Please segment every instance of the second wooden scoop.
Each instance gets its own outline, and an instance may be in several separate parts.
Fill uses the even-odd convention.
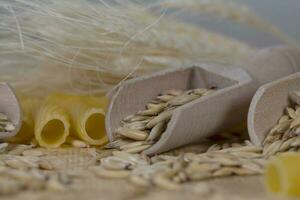
[[[0,139],[2,139],[10,137],[15,136],[21,127],[22,121],[22,114],[19,102],[12,88],[6,83],[1,83],[0,81],[0,112],[6,115],[9,119],[15,126],[14,130],[10,132],[0,132]]]
[[[265,137],[269,132],[273,126],[277,123],[279,119],[284,113],[286,107],[293,103],[290,98],[294,91],[300,91],[300,72],[290,75],[278,80],[271,82],[260,87],[255,94],[250,105],[248,116],[248,129],[249,135],[252,141],[257,145],[261,145]],[[300,68],[300,61],[298,65]]]
[[[175,110],[169,122],[166,130],[155,144],[145,151],[146,154],[154,154],[162,152],[184,145],[196,142],[242,122],[246,120],[248,110],[251,99],[257,88],[263,84],[294,73],[299,70],[295,64],[297,59],[300,59],[300,51],[283,47],[278,47],[261,50],[239,66],[225,66],[211,63],[207,64],[202,63],[189,67],[162,71],[127,81],[117,88],[112,96],[108,112],[106,116],[106,128],[108,136],[111,141],[115,139],[115,129],[119,127],[122,119],[127,116],[136,112],[144,109],[146,104],[152,100],[159,94],[170,89],[178,89],[185,90],[202,87],[209,87],[213,85],[217,86],[218,90],[210,95],[202,97],[180,107]]]

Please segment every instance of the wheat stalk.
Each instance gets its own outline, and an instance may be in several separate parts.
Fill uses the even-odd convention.
[[[84,94],[88,93],[93,94],[105,93],[121,80],[163,68],[181,66],[200,61],[214,61],[232,63],[244,58],[252,52],[253,48],[246,44],[232,38],[206,30],[198,26],[178,21],[168,15],[168,7],[178,7],[181,2],[166,4],[163,0],[155,3],[138,3],[134,1],[99,1],[95,2],[87,1],[70,1],[48,0],[42,1],[14,0],[12,1],[3,1],[0,6],[0,55],[2,72],[0,77],[2,81],[7,81],[26,93],[42,95],[55,90]],[[234,9],[230,6],[223,8],[231,14]],[[204,4],[199,0],[199,8]]]

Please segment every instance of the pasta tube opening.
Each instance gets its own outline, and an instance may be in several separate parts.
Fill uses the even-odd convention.
[[[49,121],[48,121],[46,125],[42,128],[41,135],[41,139],[46,143],[49,145],[54,145],[59,141],[64,140],[65,132],[65,127],[63,123],[58,119],[53,119]]]
[[[82,125],[80,127],[77,131],[78,136],[82,139],[93,145],[102,145],[107,142],[106,134],[105,129],[105,114],[103,110],[101,109],[92,108],[87,110],[84,113],[83,118],[79,119],[78,123]]]
[[[100,113],[92,113],[87,119],[85,126],[85,130],[88,136],[93,139],[96,140],[98,140],[102,138],[105,131],[105,125],[104,127],[105,122],[105,118],[104,114]]]

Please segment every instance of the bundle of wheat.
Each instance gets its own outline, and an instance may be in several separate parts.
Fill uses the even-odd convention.
[[[120,81],[132,77],[151,71],[163,68],[187,65],[192,62],[201,61],[213,61],[233,63],[243,58],[254,50],[246,44],[224,35],[212,32],[198,26],[179,21],[173,14],[182,10],[189,10],[215,16],[260,28],[285,38],[277,29],[260,19],[245,7],[222,1],[157,1],[153,2],[139,1],[106,1],[102,0],[96,1],[69,1],[49,0],[41,1],[15,0],[11,1],[3,0],[0,6],[0,47],[1,71],[0,80],[9,82],[25,93],[41,95],[57,90],[83,94],[103,94]],[[171,15],[168,10],[172,10]]]

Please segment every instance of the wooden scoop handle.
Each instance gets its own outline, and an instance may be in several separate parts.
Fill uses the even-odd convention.
[[[263,49],[255,53],[240,64],[250,75],[253,78],[257,85],[257,87],[264,84],[272,81],[300,71],[300,49],[298,49],[282,46],[277,47],[272,47]]]

